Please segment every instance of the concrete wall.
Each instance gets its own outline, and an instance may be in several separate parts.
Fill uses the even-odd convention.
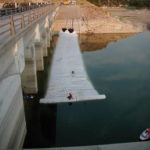
[[[28,26],[15,35],[10,38],[1,45],[0,46],[0,149],[19,149],[22,147],[26,133],[26,127],[22,92],[29,94],[38,92],[37,79],[37,71],[44,69],[43,60],[44,57],[47,56],[47,49],[50,45],[50,33],[51,35],[50,29],[56,13],[56,9],[54,11],[42,17],[35,21],[29,26]]]
[[[18,42],[13,45],[8,45],[3,49],[1,49],[0,54],[0,83],[0,149],[6,149],[14,147],[15,148],[20,148],[22,145],[25,137],[26,129],[25,118],[24,113],[23,100],[22,96],[21,79],[20,75],[23,70],[25,65],[24,61],[20,61],[25,59],[24,58],[24,53],[23,42],[21,38]]]

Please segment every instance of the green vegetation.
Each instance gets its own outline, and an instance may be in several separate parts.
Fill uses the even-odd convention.
[[[88,1],[97,5],[100,6],[106,5],[107,6],[116,6],[125,5],[139,7],[150,7],[150,0],[88,0]]]
[[[130,0],[129,4],[132,6],[141,7],[150,7],[150,0]]]

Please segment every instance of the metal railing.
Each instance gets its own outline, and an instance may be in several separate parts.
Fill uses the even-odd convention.
[[[8,16],[4,18],[0,18],[0,44],[5,40],[11,36],[14,35],[31,23],[45,14],[51,12],[49,11],[53,11],[56,7],[56,6],[49,5],[47,6],[42,7],[35,9],[34,9],[17,14]]]
[[[0,11],[0,17],[8,16],[9,15],[13,15],[17,13],[19,13],[30,10],[35,9],[42,7],[44,7],[48,5],[49,4],[44,4],[46,5],[34,5],[21,7],[15,8],[1,8]]]

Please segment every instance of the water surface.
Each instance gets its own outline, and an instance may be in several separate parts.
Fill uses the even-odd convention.
[[[67,104],[61,104],[57,105],[56,133],[56,146],[64,146],[87,145],[103,144],[110,143],[129,142],[138,141],[139,134],[146,128],[150,126],[150,108],[149,110],[150,102],[150,45],[149,41],[150,37],[150,32],[145,32],[123,40],[114,43],[110,43],[107,47],[98,51],[84,52],[83,56],[85,64],[89,77],[93,83],[96,89],[102,94],[106,94],[107,98],[106,100],[93,102],[81,103],[77,103],[70,106]]]

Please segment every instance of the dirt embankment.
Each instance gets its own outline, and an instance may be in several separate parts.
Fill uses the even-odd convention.
[[[111,12],[112,17],[113,17],[117,18],[123,22],[128,22],[134,25],[135,26],[140,25],[138,26],[142,26],[142,25],[146,27],[146,28],[143,29],[148,29],[149,31],[150,27],[150,10],[148,9],[143,9],[127,8],[128,9],[122,8],[106,8],[105,10],[109,12],[110,14]]]
[[[135,33],[142,32],[146,30],[147,30],[148,24],[142,20],[144,15],[144,11],[140,16],[139,15],[135,15],[135,14],[140,14],[141,10],[138,11],[138,13],[136,11],[138,10],[133,10],[132,14],[131,11],[132,10],[113,8],[115,9],[110,9],[106,8],[104,9],[96,6],[88,2],[84,1],[82,5],[62,6],[61,6],[57,15],[56,18],[55,22],[53,26],[53,30],[57,32],[61,30],[61,28],[65,27],[66,28],[74,28],[77,32],[84,33]],[[142,18],[140,22],[138,17]],[[144,19],[147,20],[149,19]]]

